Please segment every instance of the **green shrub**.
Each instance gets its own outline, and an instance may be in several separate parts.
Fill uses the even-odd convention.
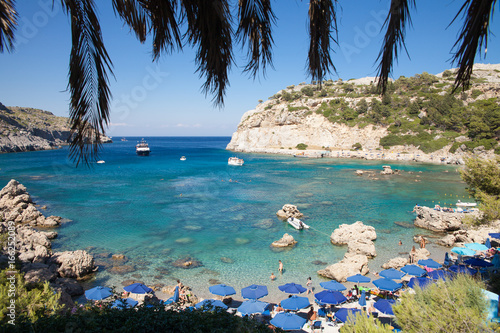
[[[306,86],[302,88],[301,91],[303,94],[310,97],[314,95],[314,89],[310,86]]]
[[[352,147],[353,149],[358,150],[362,149],[362,146],[359,142],[352,145]]]
[[[298,145],[297,143],[296,149],[301,150],[306,150],[308,146],[308,145],[303,143],[299,143]]]

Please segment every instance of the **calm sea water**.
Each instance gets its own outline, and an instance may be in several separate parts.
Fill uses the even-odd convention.
[[[48,207],[44,214],[61,216],[72,221],[58,228],[59,238],[53,242],[54,251],[88,249],[101,266],[93,285],[102,284],[120,286],[123,280],[138,279],[150,284],[158,283],[173,284],[176,278],[195,288],[195,294],[208,294],[207,286],[218,281],[240,288],[255,283],[271,285],[269,278],[272,271],[277,275],[278,260],[284,261],[285,273],[272,283],[304,282],[309,275],[317,282],[322,280],[315,272],[341,259],[347,248],[330,245],[329,236],[340,224],[361,221],[376,228],[378,236],[376,248],[379,255],[369,265],[378,268],[385,260],[411,248],[413,235],[426,232],[411,226],[415,215],[411,211],[416,203],[427,205],[450,203],[467,196],[455,168],[446,166],[389,163],[393,169],[403,170],[403,175],[373,178],[355,175],[356,169],[381,171],[388,162],[341,159],[299,159],[287,156],[248,154],[238,153],[246,162],[243,167],[227,166],[227,159],[234,153],[224,150],[230,137],[146,137],[152,151],[149,157],[136,156],[134,146],[140,138],[129,137],[127,141],[104,145],[101,157],[107,163],[95,164],[92,168],[76,167],[67,159],[68,149],[0,155],[0,182],[2,187],[13,178],[24,184],[37,203]],[[298,231],[276,217],[276,212],[286,203],[296,204],[305,215],[304,221],[312,227],[308,230]],[[126,274],[112,273],[111,267],[118,264],[107,257],[111,254],[124,254],[134,271]],[[270,244],[285,233],[291,234],[299,242],[294,248],[283,250],[271,249]],[[202,262],[202,267],[188,269],[172,267],[172,261],[189,256]],[[396,245],[401,238],[404,247]],[[187,161],[180,161],[180,156],[186,156]]]

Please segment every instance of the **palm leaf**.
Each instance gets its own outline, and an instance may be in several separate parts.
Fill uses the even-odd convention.
[[[81,162],[87,163],[98,158],[98,152],[101,145],[100,138],[109,120],[109,101],[111,97],[108,85],[107,70],[112,74],[111,61],[103,43],[99,23],[95,13],[93,0],[61,0],[64,9],[71,18],[72,44],[69,69],[69,88],[71,97],[70,104],[70,119],[73,135],[70,147],[70,157],[77,165]]]
[[[309,7],[309,25],[310,43],[308,55],[308,71],[312,78],[312,80],[316,80],[321,85],[323,79],[326,74],[331,72],[330,67],[336,72],[336,69],[331,59],[331,40],[337,45],[338,34],[336,18],[336,13],[334,5],[337,1],[327,0],[311,0]],[[336,38],[332,38],[332,32],[335,32]]]
[[[230,12],[227,0],[182,0],[182,4],[187,22],[188,26],[187,37],[190,44],[197,48],[195,61],[198,67],[197,71],[201,77],[205,77],[205,82],[202,87],[205,94],[210,94],[214,95],[213,101],[215,105],[221,106],[224,102],[224,98],[225,90],[228,84],[228,72],[233,61],[232,48],[232,31],[230,19]]]
[[[144,6],[148,11],[151,22],[151,29],[153,33],[153,57],[156,61],[163,52],[172,52],[176,48],[180,49],[182,47],[181,36],[176,18],[177,1],[173,0],[149,0],[144,2]]]
[[[386,90],[389,76],[392,70],[394,60],[398,58],[398,49],[403,47],[408,55],[404,41],[404,36],[407,23],[411,25],[410,10],[411,6],[415,7],[415,0],[391,0],[391,4],[390,9],[384,24],[387,28],[382,48],[377,59],[380,62],[378,66],[378,72],[377,76],[379,77],[378,85],[378,89],[384,94]]]
[[[126,23],[135,33],[140,42],[143,43],[145,42],[148,31],[147,18],[147,14],[144,9],[142,4],[137,0],[113,0],[113,6],[114,10]]]
[[[481,52],[484,43],[484,51],[486,55],[489,30],[490,19],[493,15],[494,7],[496,0],[466,0],[453,20],[452,23],[459,17],[462,12],[465,21],[453,48],[456,50],[452,59],[452,63],[457,63],[459,67],[455,81],[454,92],[460,87],[467,89],[470,85],[470,80],[472,73],[475,57],[477,52]]]
[[[14,48],[14,32],[16,28],[18,15],[14,8],[15,2],[14,0],[0,0],[0,52],[4,52],[4,47],[10,53]]]
[[[249,47],[248,52],[249,61],[244,70],[246,72],[250,72],[255,78],[262,61],[262,67],[264,72],[268,63],[272,68],[272,47],[273,41],[271,31],[271,25],[275,22],[276,18],[271,7],[270,0],[239,0],[239,26],[237,31],[237,35],[242,42],[243,48],[248,40]]]

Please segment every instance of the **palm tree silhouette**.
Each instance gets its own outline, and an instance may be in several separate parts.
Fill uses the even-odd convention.
[[[185,44],[196,48],[196,59],[197,71],[205,80],[203,90],[206,95],[212,94],[214,105],[223,106],[226,88],[228,84],[228,73],[233,61],[233,39],[247,47],[248,61],[243,70],[255,77],[261,69],[264,73],[267,66],[272,66],[272,28],[276,18],[271,7],[271,0],[238,0],[237,28],[233,29],[229,0],[112,0],[114,11],[132,30],[142,44],[148,35],[152,35],[153,61],[164,54],[182,50]],[[71,19],[72,46],[69,65],[70,119],[73,135],[70,147],[70,156],[78,164],[82,162],[87,163],[96,159],[100,146],[100,133],[104,133],[109,120],[110,93],[108,75],[113,75],[112,62],[104,46],[99,21],[95,11],[95,0],[60,0],[61,6]],[[459,67],[455,82],[455,89],[469,87],[475,56],[482,48],[486,53],[490,21],[497,0],[465,0],[453,21],[463,15],[464,23],[454,46],[451,62]],[[310,42],[308,54],[308,74],[320,85],[326,75],[336,70],[331,57],[333,51],[332,44],[337,44],[337,0],[310,0],[308,13]],[[398,58],[400,49],[406,50],[404,39],[406,27],[411,24],[410,12],[416,7],[415,0],[391,0],[385,23],[385,37],[378,58],[378,88],[381,93],[385,93],[394,62]],[[14,0],[0,0],[0,52],[13,50],[17,20]]]

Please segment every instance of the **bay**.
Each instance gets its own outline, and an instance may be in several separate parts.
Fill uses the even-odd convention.
[[[195,294],[208,294],[208,284],[220,282],[239,288],[255,283],[270,285],[291,282],[304,282],[309,275],[318,283],[324,280],[315,272],[342,259],[347,247],[332,246],[328,237],[340,224],[361,221],[376,228],[378,237],[376,241],[377,257],[370,261],[370,267],[378,271],[381,263],[411,249],[413,235],[429,233],[412,226],[414,217],[412,210],[415,204],[431,206],[438,202],[441,206],[456,203],[457,199],[469,200],[455,167],[442,165],[412,164],[344,159],[300,159],[289,156],[237,153],[246,163],[242,166],[228,166],[227,159],[236,154],[225,149],[230,137],[145,137],[151,148],[151,156],[143,157],[135,155],[135,145],[140,138],[129,136],[126,140],[103,145],[101,158],[106,163],[76,168],[68,158],[68,147],[57,150],[0,155],[0,183],[5,184],[13,178],[25,185],[36,203],[48,209],[42,211],[46,216],[55,215],[71,220],[57,229],[59,236],[53,243],[53,251],[86,249],[94,255],[101,269],[89,285],[105,284],[120,287],[123,280],[137,279],[149,284],[159,283],[174,284],[177,278],[194,288]],[[306,216],[302,219],[312,227],[308,230],[298,231],[276,217],[276,212],[286,203],[297,205]],[[294,248],[278,250],[269,247],[272,242],[281,238],[285,232],[290,234],[299,242]],[[174,261],[188,257],[202,265],[195,268],[180,268],[173,265]],[[378,174],[386,164],[401,171],[400,175],[384,176]],[[355,170],[375,171],[374,176],[356,176]],[[124,254],[127,261],[117,261],[110,258],[111,254]],[[281,277],[278,273],[278,260],[283,260],[285,271]],[[268,281],[272,272],[279,276],[275,282]]]

